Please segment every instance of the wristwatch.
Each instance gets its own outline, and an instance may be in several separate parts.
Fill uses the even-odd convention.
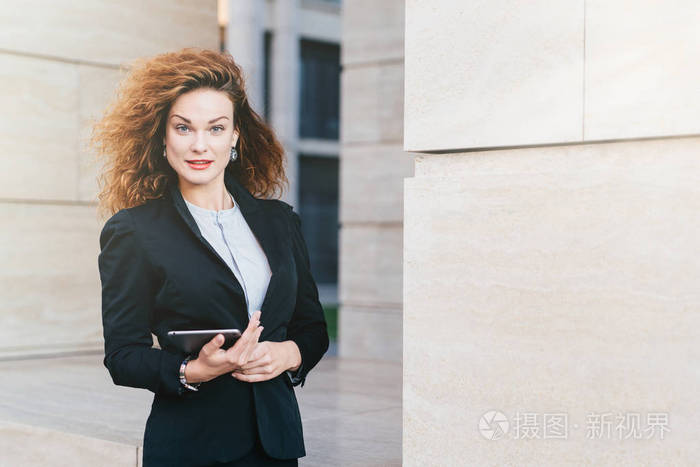
[[[179,374],[180,382],[184,387],[190,390],[194,391],[198,391],[198,387],[202,384],[200,383],[193,383],[191,384],[186,381],[185,374],[185,369],[187,362],[191,360],[191,356],[187,356],[183,361],[180,366]]]

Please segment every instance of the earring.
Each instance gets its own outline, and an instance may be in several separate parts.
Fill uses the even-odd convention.
[[[236,160],[238,156],[238,154],[235,148],[236,147],[232,147],[230,153],[230,159],[232,162]]]
[[[163,157],[166,158],[167,158],[166,147],[167,146],[164,146],[163,153]]]

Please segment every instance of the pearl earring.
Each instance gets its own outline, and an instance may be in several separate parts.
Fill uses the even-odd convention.
[[[166,147],[167,146],[164,146],[163,153],[164,154],[162,154],[164,158],[167,158]]]

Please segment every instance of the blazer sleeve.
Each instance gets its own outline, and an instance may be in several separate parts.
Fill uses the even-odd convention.
[[[102,286],[102,317],[105,353],[103,362],[116,385],[148,389],[156,394],[180,397],[188,391],[179,382],[179,367],[185,355],[180,355],[153,347],[149,323],[154,297],[153,289],[154,281],[150,265],[139,242],[130,213],[123,208],[105,223],[100,235],[101,251],[97,259]]]
[[[288,338],[296,343],[300,351],[302,363],[298,370],[290,375],[294,386],[301,384],[303,388],[307,373],[318,363],[329,347],[329,339],[324,312],[319,299],[317,286],[312,276],[307,246],[301,231],[301,220],[298,214],[294,212],[290,205],[284,202],[290,222],[292,244],[297,272],[298,282],[297,297],[294,311],[288,326]]]

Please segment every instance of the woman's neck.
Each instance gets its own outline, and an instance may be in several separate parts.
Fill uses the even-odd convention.
[[[234,207],[231,197],[225,187],[223,181],[213,181],[205,185],[198,185],[184,182],[180,179],[179,186],[180,192],[185,200],[201,208],[216,211],[230,209]]]

